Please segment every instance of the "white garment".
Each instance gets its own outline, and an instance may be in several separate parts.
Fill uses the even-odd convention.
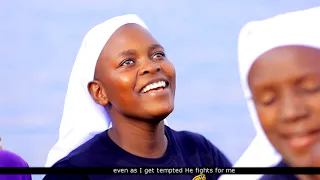
[[[234,166],[237,167],[270,167],[278,164],[281,159],[281,157],[269,142],[264,133],[260,124],[253,101],[251,99],[251,93],[247,81],[249,70],[256,59],[264,53],[274,48],[287,45],[301,45],[320,48],[320,7],[315,7],[315,8],[288,13],[280,15],[264,20],[251,22],[244,26],[239,35],[238,48],[238,57],[241,82],[245,97],[247,101],[250,114],[254,124],[257,134],[252,143]],[[220,180],[258,180],[262,175],[225,175],[220,178]]]
[[[93,81],[96,63],[101,52],[107,41],[116,30],[126,24],[132,23],[137,24],[147,29],[149,29],[144,22],[136,15],[132,14],[118,16],[110,19],[92,28],[85,36],[83,40],[72,70],[69,81],[67,93],[65,100],[64,109],[60,126],[58,142],[53,147],[50,151],[47,158],[46,167],[50,167],[58,161],[68,155],[72,151],[95,136],[97,134],[109,129],[112,125],[109,117],[104,108],[93,101],[88,91],[87,86],[89,82]],[[166,119],[164,124],[167,124]]]

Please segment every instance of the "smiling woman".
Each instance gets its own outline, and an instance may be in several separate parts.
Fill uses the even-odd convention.
[[[173,110],[176,84],[175,68],[168,58],[163,47],[149,32],[145,24],[135,15],[125,15],[110,19],[94,28],[86,35],[74,66],[70,79],[63,118],[61,124],[59,141],[49,153],[47,165],[55,167],[181,167],[231,167],[230,162],[217,148],[201,135],[185,131],[178,132],[165,125],[164,120]],[[90,179],[94,180],[115,178],[127,180],[128,176],[118,175],[47,175],[44,179]],[[159,175],[154,174],[149,176],[137,175],[130,175],[131,179],[163,179],[168,178],[165,174]],[[192,179],[194,176],[179,174],[169,178],[178,179]],[[219,175],[209,174],[204,176],[208,179],[217,179]],[[112,128],[108,122],[112,122]]]
[[[284,14],[258,22],[252,22],[245,26],[240,34],[239,41],[239,61],[242,83],[249,104],[253,104],[251,110],[256,111],[262,128],[257,135],[264,145],[268,144],[267,139],[262,138],[265,135],[275,149],[268,147],[258,151],[258,147],[256,143],[249,147],[251,154],[251,160],[257,163],[272,166],[271,162],[277,162],[277,167],[320,167],[320,102],[320,38],[319,34],[320,28],[319,22],[320,12],[320,7]],[[307,180],[320,179],[317,175],[266,175],[261,179],[266,180],[296,179]],[[257,160],[256,156],[266,156],[270,158],[265,162]],[[283,160],[279,160],[278,155],[275,151],[280,153]],[[247,158],[248,164],[252,162]],[[255,153],[252,149],[256,149]],[[241,165],[245,166],[245,162]]]

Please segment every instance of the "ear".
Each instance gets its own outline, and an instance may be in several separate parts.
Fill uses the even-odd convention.
[[[91,96],[95,102],[105,107],[108,103],[109,102],[108,99],[107,94],[101,83],[101,82],[95,80],[88,83],[88,90]]]

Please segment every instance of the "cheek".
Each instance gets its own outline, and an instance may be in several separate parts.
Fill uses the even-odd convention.
[[[126,98],[130,98],[130,97],[133,92],[135,84],[135,80],[136,79],[132,78],[136,76],[130,75],[116,74],[112,76],[111,77],[108,84],[107,82],[106,85],[105,85],[108,92],[109,99],[114,99],[115,96],[117,100],[118,99],[117,97],[121,98],[119,99]]]
[[[117,83],[119,86],[120,87],[126,89],[126,87],[130,86],[131,83],[132,85],[130,77],[126,76],[122,76],[116,79]]]
[[[311,97],[308,97],[308,98],[306,102],[308,108],[309,107],[311,111],[311,115],[315,118],[320,121],[320,102],[319,104],[320,100],[320,93],[318,93],[318,94]]]
[[[117,73],[112,76],[112,80],[114,83],[116,87],[116,89],[121,90],[132,90],[134,87],[135,83],[135,79],[136,75],[131,73]]]
[[[279,151],[282,152],[283,146],[283,142],[282,144],[281,138],[278,134],[278,127],[277,116],[277,112],[276,108],[257,108],[258,115],[260,122],[261,125],[264,131],[264,132],[272,145]]]
[[[267,136],[269,135],[267,134],[271,134],[275,132],[277,128],[276,127],[276,109],[272,108],[266,108],[260,107],[262,108],[257,108],[257,112],[259,119],[261,125]]]
[[[176,78],[176,73],[174,65],[169,61],[165,61],[165,62],[161,64],[161,66],[166,75],[173,81],[175,82]]]

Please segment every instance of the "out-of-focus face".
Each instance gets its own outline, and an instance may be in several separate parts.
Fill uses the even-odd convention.
[[[315,162],[320,160],[320,150],[319,146],[320,142],[320,50],[313,48],[302,46],[284,46],[270,50],[259,57],[252,66],[248,76],[248,82],[252,93],[252,97],[262,126],[269,140],[290,166],[320,166]]]
[[[94,99],[100,104],[104,106],[110,104],[116,111],[111,111],[119,115],[134,119],[146,120],[150,120],[154,119],[161,120],[168,116],[174,110],[175,80],[176,78],[174,65],[166,58],[164,49],[153,37],[146,29],[136,24],[127,24],[118,29],[111,37],[106,44],[98,60],[96,69],[95,80],[89,84],[89,90]]]

